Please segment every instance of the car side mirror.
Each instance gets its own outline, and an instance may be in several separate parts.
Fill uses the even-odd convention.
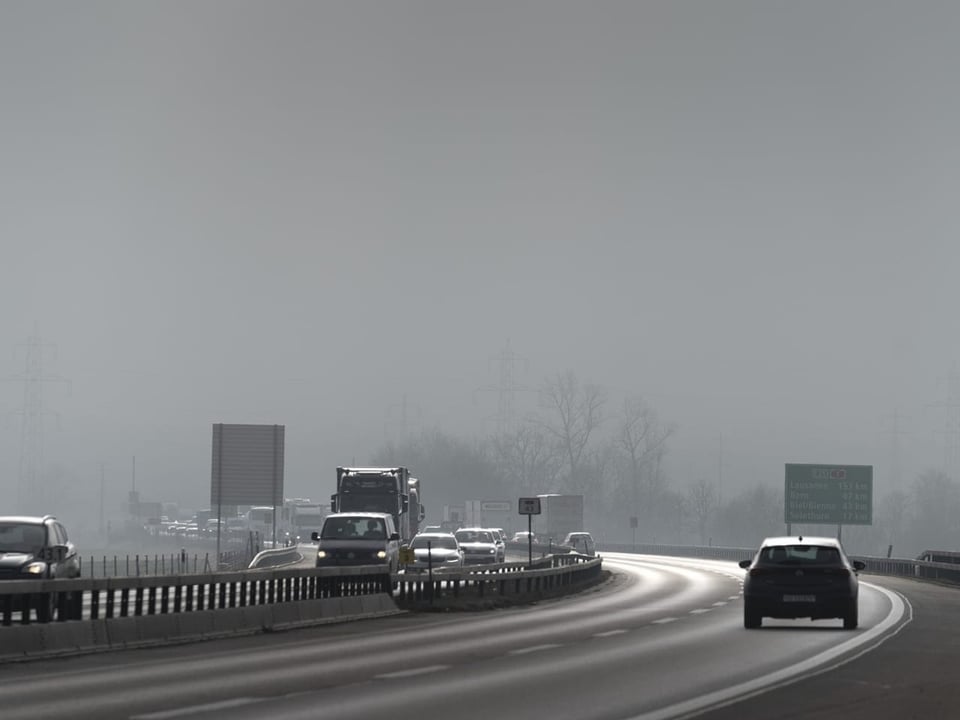
[[[399,533],[395,532],[389,536],[389,540],[392,541],[399,541],[400,538]]]
[[[854,560],[852,564],[856,571],[861,571],[866,569],[866,564],[862,561]]]
[[[314,541],[319,541],[320,537],[318,532],[315,531],[311,533],[311,540]]]
[[[745,569],[749,568],[752,562],[752,560],[741,560],[738,564],[739,567]]]

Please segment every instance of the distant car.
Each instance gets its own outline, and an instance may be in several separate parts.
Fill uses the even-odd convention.
[[[405,567],[406,572],[425,572],[431,568],[435,571],[452,568],[459,569],[463,567],[464,555],[455,536],[446,532],[437,532],[435,533],[420,533],[413,538],[409,546],[414,551],[415,559],[413,563],[408,563]]]
[[[592,557],[596,555],[596,549],[594,540],[589,532],[571,532],[564,538],[563,545],[568,546],[573,548],[575,552]]]
[[[80,576],[80,562],[75,546],[68,538],[66,529],[55,517],[48,515],[43,517],[23,516],[0,516],[0,581],[51,578],[76,578]],[[54,616],[55,593],[50,593],[35,599],[34,605],[38,622],[50,622]]]
[[[514,533],[511,542],[528,543],[532,538],[535,543],[536,541],[535,534],[527,531],[519,531]]]
[[[766,538],[753,559],[741,561],[738,565],[747,570],[743,588],[743,627],[750,629],[759,628],[764,617],[796,619],[801,618],[819,619],[830,618],[842,618],[844,629],[856,629],[858,625],[858,572],[866,567],[863,562],[849,560],[838,540],[832,538],[793,536]]]
[[[505,562],[506,541],[502,530],[498,528],[489,528],[490,532],[492,533],[498,549],[499,562]]]
[[[463,551],[465,564],[493,564],[501,561],[502,552],[490,530],[482,528],[461,528],[455,532],[455,536]]]
[[[423,534],[430,533],[441,533],[448,532],[443,529],[442,526],[436,525],[427,525],[419,532]]]

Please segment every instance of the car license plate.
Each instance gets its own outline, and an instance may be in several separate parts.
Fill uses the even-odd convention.
[[[786,594],[782,597],[784,602],[809,602],[811,603],[816,601],[816,596],[814,595]]]

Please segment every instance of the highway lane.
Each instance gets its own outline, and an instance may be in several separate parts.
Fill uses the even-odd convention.
[[[744,631],[741,622],[741,571],[733,564],[618,555],[605,557],[605,564],[617,571],[611,582],[576,596],[533,606],[488,612],[414,615],[192,645],[31,663],[0,668],[0,702],[5,720],[20,718],[264,718],[335,718],[432,717],[440,710],[464,719],[547,716],[555,720],[602,720],[667,717],[681,704],[773,672],[789,673],[799,663],[808,663],[879,628],[896,604],[882,591],[865,588],[862,599],[862,629],[852,633],[839,628],[839,623],[799,621],[768,632]]]

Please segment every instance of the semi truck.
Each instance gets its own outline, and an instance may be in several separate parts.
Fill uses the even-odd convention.
[[[465,504],[465,510],[463,524],[466,527],[491,528],[500,528],[510,534],[516,521],[516,503],[508,500],[468,500]]]
[[[567,534],[584,530],[583,515],[583,495],[544,494],[539,495],[542,514],[533,516],[533,530],[541,542],[547,542],[551,541],[555,544],[562,543]]]
[[[311,502],[309,498],[285,499],[282,515],[282,523],[285,539],[289,542],[307,542],[311,537],[312,533],[321,529],[324,519],[329,512],[329,507],[323,504]]]
[[[421,499],[421,485],[419,479],[411,477],[406,467],[381,468],[357,467],[337,467],[337,492],[331,496],[331,512],[383,512],[392,514],[402,542],[407,543],[416,535],[425,512]]]

